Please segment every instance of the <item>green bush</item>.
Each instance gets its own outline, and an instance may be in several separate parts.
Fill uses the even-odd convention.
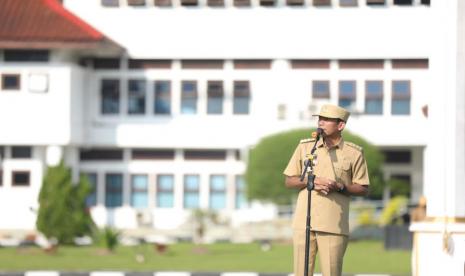
[[[294,190],[286,188],[284,184],[285,178],[283,172],[296,147],[301,139],[309,138],[314,130],[310,129],[300,129],[277,134],[263,138],[250,152],[245,176],[247,184],[246,190],[249,199],[257,199],[265,201],[270,201],[279,204],[290,204],[295,194]],[[377,148],[361,138],[344,130],[343,134],[344,140],[358,144],[364,148],[364,152],[367,162],[370,178],[370,192],[372,198],[381,198],[384,183],[380,168],[383,162],[383,155]]]
[[[86,210],[85,200],[91,190],[90,184],[85,176],[82,176],[77,184],[73,184],[71,178],[71,170],[62,163],[58,165],[47,169],[39,195],[39,210],[36,225],[38,230],[44,234],[49,239],[56,238],[59,244],[73,244],[76,237],[92,234],[93,222],[87,209]]]
[[[358,225],[362,226],[366,226],[377,225],[377,222],[374,216],[374,209],[365,209],[359,212],[357,219]]]
[[[98,244],[111,252],[116,248],[119,243],[120,232],[114,229],[109,227],[105,227],[105,228],[97,230],[94,238],[96,239]]]

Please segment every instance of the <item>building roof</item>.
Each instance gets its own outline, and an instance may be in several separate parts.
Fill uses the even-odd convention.
[[[2,0],[0,3],[0,48],[92,48],[104,45],[121,48],[114,42],[110,40],[97,30],[64,8],[62,4],[57,0]]]

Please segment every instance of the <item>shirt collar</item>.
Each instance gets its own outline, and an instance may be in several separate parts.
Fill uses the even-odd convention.
[[[341,138],[337,144],[332,147],[333,148],[337,148],[342,149],[344,145],[344,140],[341,136]],[[317,143],[317,147],[322,147],[324,146],[324,142],[323,139],[320,139]]]

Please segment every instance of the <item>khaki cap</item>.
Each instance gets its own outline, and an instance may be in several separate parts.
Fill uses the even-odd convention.
[[[346,123],[350,115],[350,112],[343,108],[338,106],[329,104],[324,104],[321,108],[320,112],[317,114],[312,115],[315,116],[320,116],[328,118],[339,119],[343,120]]]

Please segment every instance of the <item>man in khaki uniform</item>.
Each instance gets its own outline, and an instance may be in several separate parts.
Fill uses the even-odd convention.
[[[314,188],[311,192],[311,230],[310,234],[309,275],[313,275],[316,253],[319,252],[320,264],[323,276],[340,276],[342,272],[343,257],[347,246],[349,230],[348,220],[350,196],[355,195],[365,196],[368,192],[369,179],[367,167],[362,148],[352,143],[344,141],[341,135],[350,114],[346,109],[332,105],[324,105],[319,113],[313,116],[319,116],[318,127],[323,130],[322,139],[316,142],[314,173],[316,177],[314,181]],[[300,177],[305,166],[304,162],[308,159],[311,149],[315,143],[315,139],[305,139],[300,141],[284,172],[286,179],[285,183],[287,188],[295,188],[300,190],[297,201],[293,222],[294,235],[293,239],[294,247],[294,276],[304,276],[305,236],[307,203],[308,193],[306,188],[307,178],[300,182]]]

